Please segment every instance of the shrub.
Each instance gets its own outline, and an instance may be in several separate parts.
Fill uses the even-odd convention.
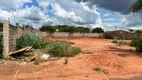
[[[112,43],[118,43],[118,40],[117,39],[113,39]]]
[[[81,49],[77,47],[72,47],[72,52],[70,56],[75,56],[82,51],[81,50]]]
[[[31,47],[35,49],[40,49],[45,48],[46,44],[44,41],[35,36],[30,36],[32,35],[24,34],[26,35],[22,35],[18,40],[17,38],[16,44],[16,48],[19,49],[29,46],[33,46]]]
[[[129,43],[122,41],[118,41],[117,44],[118,46],[125,45],[129,45]]]
[[[76,47],[72,47],[71,44],[72,43],[61,41],[56,41],[58,42],[55,41],[53,42],[51,42],[47,43],[46,48],[47,49],[49,54],[53,56],[63,57],[64,56],[68,57],[69,56],[74,56],[81,52],[81,49]]]
[[[137,52],[142,52],[142,37],[138,37],[138,38],[132,40],[130,44],[130,45],[135,47]]]
[[[113,43],[114,43],[118,46],[125,45],[129,45],[129,43],[122,41],[118,41],[117,37],[116,39],[115,37],[112,42]]]

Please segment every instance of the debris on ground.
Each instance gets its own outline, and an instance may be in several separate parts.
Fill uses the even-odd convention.
[[[43,54],[41,57],[42,59],[46,60],[51,56],[48,54]]]
[[[29,46],[15,51],[14,52],[10,52],[9,56],[10,55],[12,55],[20,53],[26,51],[28,51],[33,47]]]
[[[108,74],[108,71],[105,69],[101,70],[105,73],[103,74]]]
[[[4,63],[4,60],[0,59],[0,64]]]
[[[9,60],[13,61],[17,61],[21,63],[23,62],[27,63],[30,62],[34,62],[35,64],[35,61],[38,65],[39,63],[40,62],[52,60],[55,61],[53,60],[57,60],[60,58],[56,57],[52,57],[45,51],[41,49],[37,49],[37,50],[32,49],[32,48],[33,47],[29,46],[15,51],[14,52],[10,52],[9,56]],[[1,60],[0,63],[2,63]]]

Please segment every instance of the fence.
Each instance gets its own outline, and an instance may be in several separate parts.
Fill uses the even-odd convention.
[[[16,50],[16,41],[21,35],[26,34],[31,34],[32,30],[28,28],[23,28],[19,27],[19,24],[16,24],[16,27],[11,25],[9,25],[9,21],[4,21],[3,26],[3,56],[6,57],[8,56],[9,52]]]
[[[51,36],[58,37],[98,37],[103,36],[103,34],[93,33],[72,33],[60,32],[56,32],[52,34],[44,32],[41,32],[31,27],[22,27],[24,28],[19,27],[19,24],[16,24],[16,27],[11,25],[9,25],[9,21],[4,21],[3,26],[3,56],[6,57],[8,56],[9,52],[16,50],[16,41],[21,35],[26,34],[35,35],[39,37]],[[0,34],[2,34],[1,32]]]

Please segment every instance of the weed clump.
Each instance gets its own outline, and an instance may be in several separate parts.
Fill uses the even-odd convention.
[[[76,47],[72,47],[70,43],[61,41],[62,42],[58,41],[57,42],[55,41],[47,43],[46,48],[46,49],[50,55],[61,57],[66,57],[64,56],[68,57],[71,56],[72,57],[76,55],[81,52],[81,49]]]
[[[43,40],[38,38],[39,37],[28,35],[29,34],[24,34],[26,35],[22,35],[18,40],[17,38],[16,44],[16,48],[19,49],[29,46],[30,46],[35,49],[40,49],[45,48],[46,44]]]
[[[69,60],[67,56],[65,59],[65,60],[64,64],[68,64],[68,60]]]
[[[102,69],[100,67],[97,67],[93,68],[93,71],[100,72]]]

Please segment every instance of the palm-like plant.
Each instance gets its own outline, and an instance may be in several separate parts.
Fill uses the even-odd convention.
[[[142,8],[142,0],[136,0],[136,1],[130,8],[133,12],[137,12],[141,10]]]

